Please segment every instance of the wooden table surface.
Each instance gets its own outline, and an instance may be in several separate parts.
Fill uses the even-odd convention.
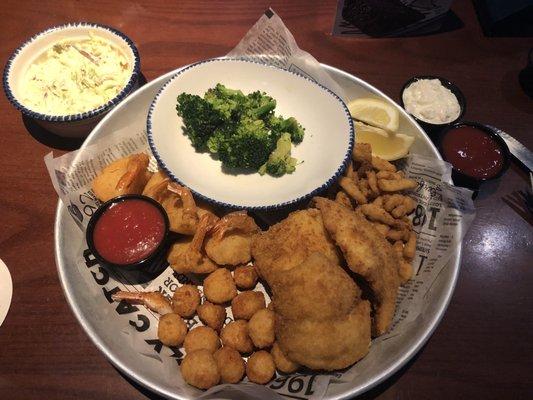
[[[319,61],[341,68],[369,82],[396,99],[404,82],[413,75],[432,74],[447,77],[461,88],[468,100],[466,119],[489,123],[499,127],[532,149],[533,102],[521,90],[517,79],[533,41],[526,38],[488,38],[483,36],[472,5],[466,1],[455,1],[453,9],[464,24],[462,28],[446,33],[421,37],[393,39],[358,39],[331,36],[336,1],[166,1],[162,0],[142,1],[20,1],[6,0],[0,9],[0,61],[3,65],[14,49],[30,36],[50,26],[72,21],[92,21],[113,26],[129,35],[137,44],[142,60],[142,70],[148,81],[181,65],[228,53],[270,4],[294,35],[300,47],[312,53]],[[514,164],[499,182],[484,187],[476,200],[477,216],[465,239],[460,277],[449,308],[429,342],[409,364],[393,377],[362,397],[371,399],[533,398],[533,290],[533,234],[531,216],[522,216],[505,202],[504,198],[527,188],[527,175]],[[20,114],[0,95],[1,156],[0,186],[0,255],[11,271],[14,288],[11,310],[0,329],[0,399],[140,399],[154,396],[125,379],[91,343],[76,321],[62,293],[54,261],[53,226],[57,198],[46,171],[43,156],[52,150],[57,155],[63,152],[45,145],[27,133]]]

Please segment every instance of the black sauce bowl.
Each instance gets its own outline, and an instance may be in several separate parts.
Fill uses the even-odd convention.
[[[167,267],[166,256],[170,243],[169,237],[170,235],[170,226],[168,216],[166,212],[160,204],[152,198],[141,195],[123,195],[111,199],[100,206],[94,213],[89,221],[86,231],[86,239],[88,247],[95,258],[100,264],[117,270],[130,272],[133,271],[153,276],[159,274]],[[106,210],[111,206],[118,203],[130,200],[131,199],[141,200],[149,203],[157,208],[163,218],[165,229],[162,240],[153,252],[142,260],[133,263],[125,264],[118,264],[108,261],[99,253],[94,244],[94,230],[97,222]]]
[[[455,123],[440,132],[437,145],[438,149],[445,161],[450,162],[446,158],[442,146],[443,140],[447,133],[454,129],[465,126],[473,127],[482,131],[497,142],[502,151],[503,163],[499,172],[492,176],[484,178],[476,178],[468,175],[458,170],[452,165],[452,177],[454,184],[476,190],[478,190],[481,184],[489,181],[493,181],[498,179],[506,172],[510,165],[511,159],[511,154],[507,145],[503,139],[495,130],[490,127],[480,123],[467,121]]]
[[[460,112],[458,117],[452,121],[441,124],[435,124],[427,122],[409,113],[418,124],[434,139],[443,130],[447,128],[451,125],[461,120],[466,110],[466,100],[463,94],[457,86],[447,79],[437,76],[426,75],[428,76],[415,76],[408,80],[403,86],[400,93],[400,104],[405,110],[405,105],[403,101],[403,94],[406,88],[410,86],[414,82],[425,79],[438,79],[444,87],[450,90],[454,94],[458,101],[460,108]]]

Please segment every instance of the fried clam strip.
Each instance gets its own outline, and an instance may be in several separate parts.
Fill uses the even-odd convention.
[[[335,201],[336,201],[351,210],[353,210],[353,206],[351,202],[350,198],[345,192],[341,190],[335,195]]]
[[[116,196],[128,194],[140,194],[152,175],[147,169],[149,162],[149,157],[144,153],[135,154],[116,160],[104,168],[92,182],[92,188],[97,198],[102,201],[107,201]]]
[[[401,284],[408,282],[412,278],[414,271],[411,263],[412,259],[410,260],[406,260],[404,255],[405,249],[404,244],[400,241],[396,241],[393,246],[393,248],[397,256],[400,261],[398,265],[398,272]]]
[[[167,213],[169,219],[171,231],[187,235],[193,235],[196,229],[198,222],[198,217],[197,208],[192,194],[188,188],[179,185],[175,183],[171,183],[170,179],[160,170],[151,177],[142,194],[154,199],[161,204]]]
[[[391,163],[376,156],[372,156],[372,162],[371,160],[372,166],[373,168],[379,171],[381,171],[396,172],[397,170],[395,166]]]
[[[206,235],[215,225],[218,219],[214,214],[206,213],[201,216],[195,233],[193,237],[184,237],[172,245],[171,249],[167,257],[170,266],[178,273],[193,273],[204,274],[213,272],[219,267],[214,263],[204,254],[203,249],[204,240]]]
[[[359,204],[366,204],[367,200],[365,196],[359,187],[357,183],[358,183],[356,179],[343,176],[339,180],[339,184],[342,189],[353,199]]]
[[[398,259],[389,242],[361,215],[351,211],[333,201],[323,198],[314,198],[315,204],[320,209],[326,229],[340,248],[350,269],[364,278],[368,283],[373,293],[373,302],[375,313],[373,321],[373,335],[378,336],[386,332],[389,328],[394,314],[396,298],[400,282],[398,274]]]
[[[360,209],[365,216],[369,219],[374,222],[379,222],[388,225],[393,228],[399,229],[399,230],[403,229],[407,226],[404,221],[393,218],[385,209],[381,208],[379,204],[367,204],[361,205],[359,209]]]
[[[205,250],[208,257],[219,265],[236,265],[248,263],[251,259],[251,250],[252,236],[260,230],[253,218],[248,215],[246,211],[237,211],[228,214],[221,218],[213,227],[205,242]]]
[[[252,256],[254,260],[254,265],[259,275],[271,285],[276,275],[284,273],[288,270],[302,263],[312,252],[321,252],[329,259],[336,264],[340,264],[340,257],[335,245],[325,230],[321,214],[317,209],[309,209],[293,212],[284,220],[270,227],[268,231],[262,232],[254,236],[252,242]]]
[[[161,315],[164,315],[173,312],[172,306],[169,300],[164,297],[161,293],[156,291],[152,292],[137,292],[119,291],[111,295],[114,301],[125,301],[132,304],[138,304],[143,305],[149,309]]]
[[[368,143],[356,143],[353,148],[352,153],[352,157],[355,162],[362,163],[372,163],[372,152],[371,145]]]
[[[405,178],[396,180],[382,179],[378,179],[377,183],[380,190],[384,192],[396,192],[404,190],[409,190],[416,189],[417,185],[416,181]]]
[[[338,265],[319,252],[312,254],[300,264],[278,276],[272,286],[274,307],[276,315],[275,325],[277,342],[283,352],[289,359],[312,369],[334,370],[348,367],[366,355],[369,351],[371,330],[370,311],[370,304],[360,298],[361,291],[349,275]]]

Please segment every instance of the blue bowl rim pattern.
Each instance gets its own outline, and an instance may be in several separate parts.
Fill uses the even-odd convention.
[[[4,69],[3,76],[3,86],[6,96],[13,106],[26,115],[34,119],[49,122],[70,122],[79,121],[91,118],[106,112],[125,98],[132,90],[140,75],[140,57],[137,48],[131,39],[123,33],[109,26],[91,22],[73,22],[51,27],[34,35],[17,48],[9,58]],[[112,99],[106,103],[95,109],[80,113],[68,115],[50,115],[44,114],[31,110],[18,101],[12,91],[9,85],[8,79],[10,75],[12,66],[18,55],[31,43],[50,32],[72,27],[89,27],[104,29],[114,34],[125,41],[132,51],[134,60],[134,63],[131,76],[124,88]]]
[[[355,139],[355,129],[351,115],[345,103],[338,95],[328,88],[304,75],[275,66],[244,58],[236,57],[238,58],[214,58],[201,61],[191,64],[181,70],[169,79],[160,89],[154,98],[150,106],[147,117],[147,136],[149,145],[159,165],[169,177],[180,184],[189,188],[193,194],[203,200],[221,207],[233,209],[246,209],[254,211],[269,211],[287,207],[311,198],[331,186],[344,171],[351,160],[352,152]],[[349,122],[350,130],[348,150],[341,164],[335,173],[324,183],[307,194],[285,202],[276,204],[261,206],[256,206],[236,205],[222,202],[204,195],[194,190],[186,185],[177,177],[173,173],[166,165],[159,154],[153,141],[152,124],[151,119],[156,104],[160,96],[166,87],[176,78],[186,71],[199,65],[211,62],[224,62],[231,61],[245,62],[264,66],[289,73],[313,83],[334,97],[342,106]]]

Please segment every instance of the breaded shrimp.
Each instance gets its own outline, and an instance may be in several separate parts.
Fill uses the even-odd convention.
[[[205,243],[205,251],[209,258],[220,265],[236,265],[248,263],[251,259],[251,249],[252,235],[256,233],[260,230],[252,217],[248,216],[246,211],[236,211],[228,214],[221,218],[213,227]]]
[[[102,201],[107,201],[116,196],[128,194],[140,194],[150,178],[152,174],[147,169],[149,161],[149,157],[144,153],[135,154],[116,160],[104,168],[92,182],[92,188],[97,198]]]

